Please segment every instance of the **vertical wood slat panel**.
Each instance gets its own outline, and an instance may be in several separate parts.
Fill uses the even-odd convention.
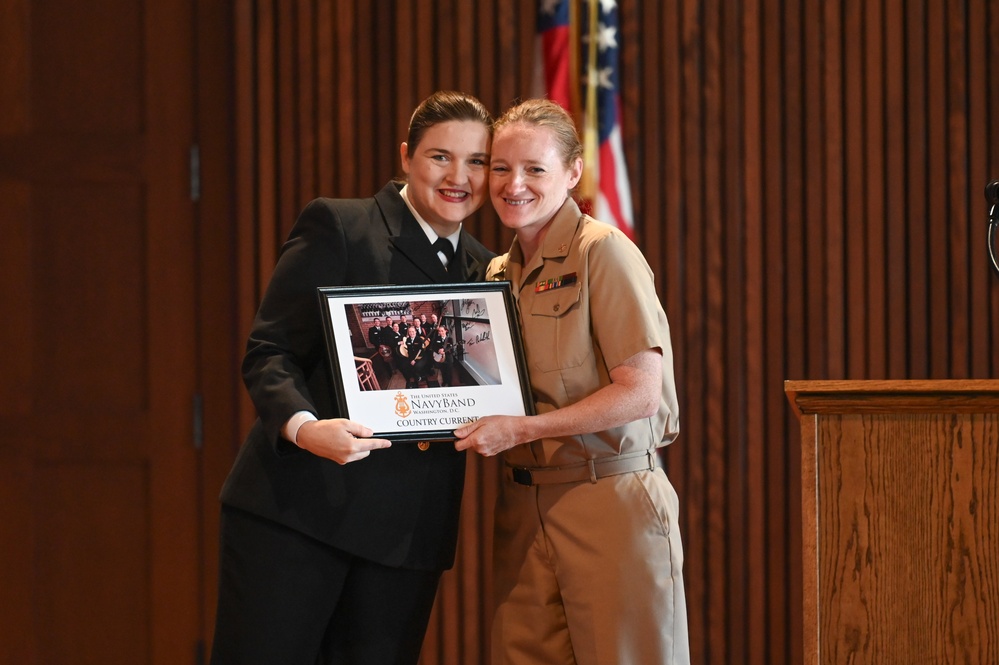
[[[782,164],[784,135],[786,130],[782,112],[783,63],[782,59],[783,25],[780,1],[766,0],[763,4],[762,90],[763,138],[761,158],[765,174],[772,175],[763,179],[763,220],[775,220],[763,225],[762,249],[765,267],[765,294],[759,315],[763,321],[766,362],[762,385],[767,392],[778,386],[785,374],[782,349],[785,339],[784,245],[785,241],[784,214],[785,173]],[[786,607],[778,600],[783,596],[788,554],[784,540],[787,532],[785,463],[781,446],[766,450],[765,471],[768,480],[764,500],[769,508],[765,536],[771,546],[763,574],[765,578],[764,597],[757,601],[771,627],[787,621]],[[769,400],[764,405],[767,435],[780,441],[786,411]],[[773,662],[788,662],[786,635],[780,633],[768,647]]]
[[[885,8],[884,24],[885,44],[885,106],[883,112],[886,133],[885,156],[885,193],[887,296],[886,310],[887,326],[885,341],[887,348],[886,376],[904,376],[907,370],[910,341],[906,334],[907,325],[906,316],[908,310],[905,298],[891,296],[905,291],[908,278],[907,263],[909,254],[908,231],[906,222],[907,198],[905,170],[907,154],[905,123],[898,120],[905,117],[908,106],[905,85],[905,36],[904,9],[899,2],[888,2]]]
[[[725,413],[729,408],[724,377],[726,323],[724,318],[725,274],[724,246],[722,230],[723,210],[719,204],[721,199],[709,193],[721,179],[722,160],[704,159],[698,171],[701,179],[699,220],[697,238],[703,258],[703,296],[704,318],[702,332],[704,347],[704,380],[702,388],[704,468],[717,470],[714,474],[723,478],[731,463],[727,458],[733,440],[726,427]],[[724,106],[722,97],[721,62],[722,39],[718,4],[711,3],[700,8],[699,16],[703,34],[699,97],[701,101],[701,138],[696,149],[704,155],[721,155],[721,116]],[[728,535],[729,507],[739,505],[725,501],[730,488],[726,482],[708,482],[704,484],[708,518],[706,543],[709,552],[724,551]],[[731,579],[727,572],[728,557],[708,557],[705,562],[705,573],[710,582],[705,599],[708,607],[728,608],[732,594]],[[715,648],[727,657],[732,647],[727,622],[709,623],[708,632]]]
[[[752,444],[766,439],[766,402],[764,392],[753,387],[763,385],[766,379],[766,326],[762,316],[766,295],[763,214],[764,199],[762,151],[763,103],[762,72],[764,18],[762,0],[745,3],[743,25],[744,79],[745,83],[743,107],[744,159],[745,205],[742,212],[744,223],[745,300],[743,316],[746,322],[744,345],[746,350],[746,370],[742,378],[746,395],[746,461],[747,487],[746,559],[747,595],[744,606],[735,610],[731,626],[744,629],[747,635],[746,663],[753,656],[767,654],[767,644],[775,639],[766,611],[762,611],[761,601],[767,594],[767,531],[766,498],[767,476],[765,447]],[[743,613],[743,620],[736,619]]]
[[[296,166],[298,173],[289,205],[295,207],[313,192],[318,190],[317,173],[320,154],[317,149],[319,132],[316,123],[316,111],[319,107],[319,86],[316,74],[317,54],[319,50],[317,35],[317,19],[313,2],[301,2],[297,7],[294,26],[296,47],[293,55],[298,77],[298,86],[296,92],[296,110],[295,117],[298,130],[298,157]]]
[[[785,122],[785,158],[783,167],[786,171],[785,206],[784,213],[787,218],[784,251],[785,307],[783,328],[786,334],[783,368],[784,376],[803,375],[807,366],[808,336],[799,329],[807,314],[805,281],[791,276],[806,274],[806,268],[804,192],[808,178],[803,151],[805,142],[804,132],[798,124]],[[798,457],[787,442],[791,418],[785,409],[784,419],[777,420],[784,445],[774,447],[773,456],[783,462],[776,484],[782,488],[783,493],[780,499],[786,505],[780,563],[784,568],[781,574],[784,579],[801,579],[800,536],[800,497],[798,490],[800,467]],[[805,9],[797,3],[785,6],[783,20],[783,47],[785,103],[781,113],[783,117],[805,117],[804,60],[806,51],[802,19]],[[792,608],[793,591],[776,579],[773,583],[778,592],[773,595],[775,606],[784,617],[784,628],[775,636],[775,642],[783,646],[778,652],[785,661],[794,659],[800,651],[800,635],[795,628],[800,622]],[[779,380],[775,371],[773,384]]]
[[[950,330],[951,363],[947,371],[948,375],[968,375],[970,368],[968,293],[970,289],[968,272],[962,268],[969,265],[970,251],[967,222],[967,180],[968,146],[966,142],[968,119],[967,60],[966,54],[968,26],[966,20],[967,3],[949,0],[945,4],[947,41],[944,54],[947,77],[947,155],[946,160],[947,174],[945,190],[947,205],[946,219],[952,222],[947,225],[948,279],[950,285],[948,315]]]
[[[863,197],[866,189],[867,164],[864,158],[864,147],[865,118],[863,113],[864,91],[863,87],[864,49],[862,24],[863,0],[845,0],[842,17],[844,34],[855,36],[849,42],[844,41],[842,49],[844,112],[843,122],[845,147],[845,216],[841,223],[844,230],[846,271],[843,285],[847,301],[845,312],[846,368],[850,375],[864,374],[867,368],[866,320],[867,316],[866,280],[871,269],[866,260],[866,223]]]
[[[435,89],[438,73],[435,68],[435,62],[434,51],[436,44],[440,39],[435,33],[436,9],[428,12],[426,2],[422,6],[414,1],[415,35],[425,36],[421,43],[417,43],[416,48],[415,69],[417,88],[421,92],[417,95],[420,100]],[[426,43],[427,36],[431,39],[431,43]],[[440,87],[446,87],[441,82]]]
[[[256,6],[256,61],[258,74],[254,87],[257,113],[256,138],[258,155],[257,166],[257,216],[259,245],[258,250],[258,287],[261,293],[266,287],[270,268],[275,262],[277,253],[276,248],[280,234],[276,195],[277,177],[275,104],[276,104],[275,78],[277,74],[275,66],[275,19],[273,3],[266,0],[260,0]]]
[[[985,3],[969,3],[967,17],[968,43],[967,47],[969,118],[965,143],[968,150],[968,204],[963,213],[968,222],[970,255],[968,265],[970,275],[984,276],[989,273],[987,252],[977,249],[975,239],[987,237],[982,221],[985,216],[977,214],[981,201],[975,195],[988,180],[988,150],[976,146],[987,145],[988,123],[987,97],[989,89],[997,86],[983,85],[979,82],[988,81],[987,10]],[[988,280],[972,278],[969,305],[970,377],[975,378],[986,378],[990,376],[990,321],[988,305]]]
[[[884,92],[883,37],[885,28],[882,17],[882,2],[866,2],[863,9],[864,75],[864,159],[867,169],[865,181],[863,218],[866,222],[866,256],[863,263],[869,267],[866,302],[867,317],[864,337],[868,348],[866,374],[872,376],[884,376],[887,368],[886,345],[887,338],[885,285],[887,261],[885,252],[884,123],[881,111],[884,107]]]
[[[645,217],[636,221],[637,244],[642,248],[654,272],[658,275],[663,275],[665,241],[665,220],[669,218],[665,206],[665,192],[674,172],[670,171],[671,161],[668,153],[662,155],[662,159],[650,159],[649,153],[655,154],[657,150],[648,150],[648,146],[664,146],[669,125],[660,89],[670,72],[661,66],[621,67],[622,87],[629,89],[643,89],[647,93],[640,99],[622,100],[622,104],[629,102],[635,108],[622,108],[622,116],[632,118],[631,122],[623,127],[623,140],[637,147],[626,156],[630,171],[634,173],[640,171],[639,165],[649,168],[642,178],[635,178],[633,188],[648,206]],[[662,64],[662,52],[676,42],[665,35],[662,40],[623,40],[621,58],[622,63],[637,62]],[[638,35],[643,23],[662,25],[661,13],[664,9],[660,3],[645,3],[636,7],[636,11],[621,15],[622,35]]]
[[[796,221],[804,219],[804,193],[806,189],[803,147],[804,136],[799,127],[786,124],[783,136],[782,167],[785,171],[784,214],[787,218],[784,257],[786,275],[805,275],[805,225]],[[784,8],[782,39],[782,70],[783,104],[780,113],[782,117],[802,117],[804,104],[803,71],[804,48],[802,32],[801,7],[791,3]],[[785,296],[787,321],[804,321],[806,306],[803,280],[787,279]],[[787,341],[785,373],[800,375],[804,370],[804,360],[807,354],[807,340],[805,336],[788,334]]]
[[[410,38],[412,28],[417,10],[412,3],[402,2],[395,9],[394,39],[396,51],[396,58],[394,63],[396,99],[395,110],[395,127],[404,128],[408,127],[411,111],[416,104],[415,59],[416,40]],[[398,144],[407,138],[399,137]]]
[[[925,5],[921,2],[908,2],[905,7],[907,91],[906,112],[907,142],[906,169],[905,173],[910,203],[907,209],[908,244],[909,248],[908,277],[910,288],[905,297],[909,313],[912,350],[909,359],[908,372],[914,376],[931,377],[929,353],[931,348],[930,312],[928,298],[930,274],[928,267],[929,244],[927,231],[928,187],[926,166],[928,153],[926,137],[928,118],[927,102],[928,86],[928,73],[925,68],[926,30]]]
[[[682,437],[662,456],[681,499],[693,663],[801,662],[798,438],[780,387],[784,378],[956,378],[999,374],[992,333],[999,328],[999,287],[985,271],[983,182],[999,176],[995,121],[999,87],[976,84],[993,79],[999,54],[999,2],[760,0],[742,3],[621,0],[623,131],[640,243],[654,270],[671,325],[682,410]],[[289,4],[248,0],[234,5],[238,245],[240,327],[246,328],[292,216],[312,195],[366,196],[398,172],[398,145],[414,104],[438,87],[467,88],[496,113],[532,91],[534,0],[403,0],[362,6],[343,0],[298,0]],[[444,576],[422,663],[484,663],[489,641],[491,509],[497,486],[496,468],[476,459],[470,463],[457,568]],[[503,251],[512,237],[486,209],[470,229],[495,250]]]
[[[534,4],[523,0],[517,2],[494,2],[497,25],[500,27],[500,37],[496,42],[498,58],[495,63],[498,71],[497,88],[498,95],[494,109],[497,114],[520,99],[530,97],[534,92],[532,78],[522,78],[525,74],[526,59],[533,57],[533,37],[524,32],[525,28],[533,33],[533,25],[536,14]]]
[[[995,80],[999,75],[999,17],[999,9],[994,2],[988,2],[987,7],[987,16],[986,23],[988,27],[987,42],[989,48],[985,55],[986,75],[983,80]],[[992,377],[999,376],[999,355],[992,337],[999,334],[999,325],[997,321],[999,310],[999,289],[989,288],[989,298],[983,300],[983,306],[988,306],[990,314],[990,341],[986,354],[990,356],[991,361],[988,365],[987,375]],[[984,179],[977,182],[987,181],[999,177],[999,129],[992,123],[982,133],[986,148],[982,151],[986,157]],[[985,86],[988,97],[985,117],[991,119],[999,116],[999,86]],[[976,200],[972,192],[972,203]],[[983,238],[986,233],[982,231]]]
[[[276,206],[275,243],[281,243],[287,235],[289,229],[288,225],[298,212],[297,200],[298,184],[301,180],[301,174],[298,168],[298,156],[303,148],[302,134],[296,121],[296,111],[303,98],[303,86],[297,66],[296,48],[283,46],[296,44],[295,18],[298,12],[296,5],[289,3],[278,3],[275,7],[275,30],[278,46],[275,51],[277,66],[275,86],[276,95],[275,106],[275,125],[274,132],[277,142]]]
[[[408,116],[405,122],[397,125],[396,116],[396,109],[400,104],[396,91],[395,77],[395,63],[398,59],[398,49],[394,40],[388,39],[372,44],[377,65],[375,69],[376,73],[372,83],[376,94],[376,116],[374,134],[376,139],[372,153],[374,160],[374,171],[371,176],[373,180],[386,183],[391,175],[401,173],[401,159],[399,153],[399,145],[404,139],[404,131],[408,124]],[[373,17],[373,30],[385,30],[395,19],[395,14],[389,6],[384,3],[371,3],[376,12]],[[391,59],[384,56],[391,53]]]
[[[453,38],[445,40],[442,35],[456,36],[454,11],[452,5],[454,0],[435,0],[435,6],[433,14],[435,18],[433,26],[436,38],[433,43],[435,55],[434,71],[439,80],[442,87],[450,89],[457,87],[456,59],[454,49],[458,40]]]
[[[338,131],[335,116],[334,107],[339,107],[335,74],[337,65],[333,54],[338,47],[335,30],[335,10],[328,1],[316,0],[316,52],[310,56],[315,60],[317,99],[316,113],[317,175],[316,189],[301,194],[303,203],[311,195],[322,193],[332,193],[336,191],[334,170]]]
[[[478,90],[478,73],[475,68],[467,66],[467,63],[474,62],[476,58],[476,33],[471,30],[457,30],[456,48],[453,57],[455,62],[456,72],[454,87],[458,90],[471,91]],[[451,10],[454,16],[454,21],[475,25],[479,9],[477,4],[468,0],[453,0],[454,4]]]
[[[746,321],[744,317],[746,295],[742,288],[746,281],[744,249],[747,243],[743,225],[727,226],[725,220],[738,218],[743,210],[744,176],[741,143],[745,134],[742,122],[743,89],[741,84],[744,62],[723,45],[739,42],[742,38],[742,8],[734,5],[721,7],[719,33],[721,132],[719,150],[724,157],[719,162],[714,177],[728,184],[728,196],[717,198],[721,209],[716,230],[719,246],[723,249],[724,281],[719,305],[724,311],[723,338],[723,361],[718,368],[720,385],[725,393],[725,409],[719,416],[724,429],[722,450],[726,456],[725,504],[727,512],[725,543],[746,542],[750,505],[747,459],[746,402],[745,377],[727,381],[727,366],[746,366]],[[743,613],[748,605],[749,582],[753,577],[747,562],[750,556],[749,550],[726,547],[729,554],[723,561],[728,583],[726,613],[731,616]],[[731,654],[745,654],[748,640],[754,639],[743,623],[726,622],[727,651]]]
[[[638,117],[647,114],[659,117],[655,110],[660,106],[654,87],[648,89],[650,94],[637,98],[622,98],[620,113],[622,142],[635,146],[634,152],[625,155],[626,171],[634,172],[637,165],[649,163],[642,156],[644,140],[653,145],[661,145],[661,124],[650,126]],[[637,35],[646,12],[660,12],[660,3],[650,3],[651,6],[640,5],[628,12],[622,12],[619,16],[618,37],[619,63],[630,63],[643,62],[649,59],[643,56],[643,49],[647,46],[637,39],[621,39],[622,35]],[[642,89],[642,69],[638,67],[618,67],[619,89]],[[636,244],[641,248],[646,248],[645,237],[636,230]],[[658,228],[662,226],[650,220],[641,224],[643,232],[652,227]],[[659,183],[663,181],[661,174],[650,173],[645,176],[653,182]],[[649,256],[650,266],[660,264],[657,256]],[[646,130],[645,134],[640,132],[640,122]],[[654,163],[662,170],[662,160]],[[650,58],[654,62],[657,56],[654,51]],[[659,44],[651,44],[651,49],[656,49]],[[659,212],[662,208],[653,208],[652,212]],[[623,121],[624,117],[631,118],[627,123]],[[527,60],[533,65],[534,57]],[[637,140],[640,135],[643,141]],[[654,272],[659,272],[653,267]]]
[[[838,3],[832,2],[824,6],[822,41],[828,49],[823,60],[823,93],[825,138],[823,146],[826,159],[824,174],[827,185],[823,222],[826,251],[826,276],[821,293],[829,303],[826,318],[828,349],[826,370],[834,376],[846,376],[846,340],[844,335],[846,318],[845,290],[843,280],[845,268],[843,227],[845,178],[844,151],[842,44],[843,29]]]
[[[522,10],[516,13],[518,20],[517,25],[518,37],[517,42],[519,46],[518,57],[517,81],[521,82],[518,97],[527,98],[541,93],[536,93],[533,86],[535,67],[535,53],[534,48],[536,36],[537,13],[533,4],[528,11]]]
[[[234,106],[235,192],[234,214],[239,223],[235,224],[236,234],[234,242],[235,263],[238,276],[235,309],[238,331],[235,336],[242,340],[248,331],[260,298],[258,287],[257,215],[255,178],[257,158],[255,137],[256,105],[252,96],[256,74],[253,66],[255,49],[252,42],[254,33],[253,8],[250,2],[238,2],[234,7],[232,16],[233,32],[234,70],[232,74],[235,102]],[[247,395],[241,393],[236,410],[241,424],[252,422],[254,417],[253,408]]]
[[[929,291],[928,295],[929,327],[930,378],[946,377],[951,366],[949,309],[948,304],[949,282],[949,248],[946,224],[934,224],[932,220],[947,220],[947,142],[948,138],[946,49],[947,35],[943,2],[928,1],[926,5],[927,112],[928,129],[927,134],[927,211]]]
[[[823,4],[818,0],[808,0],[805,4],[802,17],[804,49],[803,58],[805,70],[803,77],[804,115],[811,120],[804,125],[804,170],[808,175],[804,183],[805,193],[803,220],[805,225],[804,240],[806,299],[805,325],[802,334],[807,350],[803,372],[806,374],[823,365],[828,356],[829,332],[827,318],[828,306],[826,298],[813,297],[822,290],[826,281],[826,263],[824,259],[827,249],[824,234],[823,214],[828,196],[824,137],[828,121],[822,73],[824,54],[821,48],[824,22],[822,18]]]
[[[391,42],[386,43],[372,38],[377,29],[373,20],[373,3],[367,2],[352,3],[354,23],[351,28],[355,36],[357,57],[354,65],[356,74],[353,78],[356,116],[344,119],[352,128],[354,162],[343,165],[344,170],[354,170],[359,195],[367,195],[376,190],[363,184],[385,180],[384,173],[376,173],[377,138],[379,107],[376,91],[383,83],[377,76],[381,52],[390,58],[392,53]]]
[[[355,80],[358,76],[367,76],[371,72],[359,72],[358,65],[357,41],[364,36],[356,34],[354,3],[335,2],[332,14],[334,21],[333,32],[334,40],[330,57],[334,64],[332,73],[335,92],[333,109],[337,144],[331,158],[334,179],[332,192],[344,197],[368,195],[372,192],[361,193],[362,187],[358,182],[356,137],[360,127]]]
[[[699,2],[686,0],[680,4],[679,31],[682,53],[677,93],[681,102],[678,123],[680,127],[681,188],[687,195],[680,221],[684,232],[680,240],[688,276],[680,304],[685,313],[680,322],[685,340],[686,374],[679,379],[686,385],[688,398],[703,407],[707,400],[704,339],[705,331],[704,266],[702,208],[703,201],[701,105],[702,82],[700,76],[703,55],[700,40]],[[713,514],[708,508],[706,454],[686,456],[684,468],[671,472],[685,474],[687,482],[685,489],[686,499],[703,508],[691,514],[685,543],[685,559],[706,570],[712,563],[709,556]],[[692,660],[709,660],[711,646],[724,648],[724,623],[711,624],[708,615],[710,607],[719,607],[711,602],[712,583],[720,583],[706,573],[685,580],[691,633],[709,636],[706,641],[691,643]],[[705,443],[705,408],[684,413],[685,440]]]

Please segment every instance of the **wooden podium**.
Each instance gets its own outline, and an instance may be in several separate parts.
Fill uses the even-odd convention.
[[[999,380],[951,380],[943,381],[787,381],[784,388],[801,424],[802,458],[804,662],[865,664],[966,663],[999,664]]]

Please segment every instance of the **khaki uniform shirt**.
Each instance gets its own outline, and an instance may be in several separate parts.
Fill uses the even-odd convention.
[[[566,466],[614,455],[645,452],[672,442],[678,434],[679,422],[668,321],[656,293],[653,274],[640,250],[619,229],[582,214],[571,197],[565,202],[550,225],[537,254],[527,263],[516,238],[507,254],[493,259],[487,271],[487,280],[511,280],[518,307],[533,397],[539,414],[572,404],[610,383],[609,370],[645,349],[662,350],[662,393],[657,414],[610,430],[576,436],[545,439],[516,447],[504,453],[504,460],[512,466],[535,467]]]

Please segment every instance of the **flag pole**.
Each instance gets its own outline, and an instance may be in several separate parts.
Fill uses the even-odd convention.
[[[569,22],[569,60],[568,64],[569,80],[569,98],[570,106],[568,110],[574,119],[577,129],[582,130],[583,110],[580,98],[580,44],[581,40],[580,35],[579,4],[580,0],[568,0]]]
[[[588,42],[587,49],[586,84],[586,99],[583,117],[584,170],[580,183],[580,195],[592,206],[596,199],[599,135],[598,134],[597,89],[599,83],[597,60],[598,43],[597,38],[599,16],[597,0],[589,0],[587,27]]]

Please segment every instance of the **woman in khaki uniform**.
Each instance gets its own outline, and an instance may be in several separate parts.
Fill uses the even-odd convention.
[[[652,272],[640,251],[621,231],[581,214],[570,194],[582,174],[582,149],[571,118],[560,106],[547,100],[529,100],[509,110],[496,124],[491,155],[490,195],[503,224],[517,233],[509,252],[491,262],[486,279],[510,279],[517,300],[537,416],[487,417],[456,430],[459,448],[504,457],[505,478],[497,505],[494,559],[496,609],[492,633],[492,664],[668,664],[689,662],[677,496],[657,461],[656,448],[673,442],[678,432],[678,414],[668,322],[655,290]]]

